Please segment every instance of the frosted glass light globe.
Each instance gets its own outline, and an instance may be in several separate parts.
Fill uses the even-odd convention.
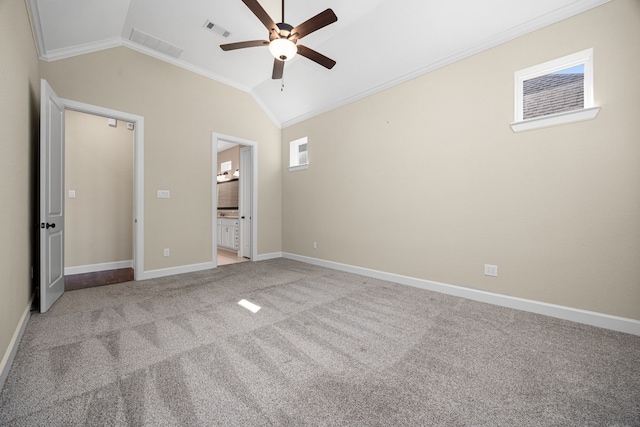
[[[269,45],[269,49],[271,53],[275,58],[283,61],[287,61],[291,59],[295,56],[297,52],[297,48],[295,43],[285,38],[278,38],[271,41]]]

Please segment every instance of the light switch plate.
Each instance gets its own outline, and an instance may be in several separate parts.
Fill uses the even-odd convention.
[[[170,191],[168,190],[157,190],[157,198],[169,199],[170,197]]]
[[[68,196],[70,199],[75,198],[76,198],[76,191],[74,190],[69,190],[68,192]]]

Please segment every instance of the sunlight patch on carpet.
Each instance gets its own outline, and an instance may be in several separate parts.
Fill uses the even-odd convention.
[[[254,313],[257,313],[260,309],[261,307],[248,301],[244,299],[242,299],[237,303],[241,306],[249,310]]]

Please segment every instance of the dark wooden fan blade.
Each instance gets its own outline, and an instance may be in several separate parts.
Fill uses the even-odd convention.
[[[242,0],[245,4],[264,25],[270,33],[275,30],[277,33],[278,27],[272,19],[262,7],[257,0]]]
[[[280,79],[283,77],[284,61],[278,60],[279,59],[274,59],[274,65],[272,75],[272,79]]]
[[[337,62],[305,46],[301,45],[297,45],[297,53],[331,70],[336,63]]]
[[[337,21],[338,19],[332,9],[328,9],[324,11],[306,21],[294,28],[291,32],[291,34],[297,34],[296,38],[300,39],[311,33],[328,25]]]
[[[267,46],[271,43],[269,41],[257,40],[252,41],[248,41],[226,44],[220,45],[221,49],[225,51],[233,50],[251,47]]]

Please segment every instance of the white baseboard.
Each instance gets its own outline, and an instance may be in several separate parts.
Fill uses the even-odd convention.
[[[7,349],[0,363],[0,391],[3,387],[11,367],[20,342],[30,317],[30,312],[34,297],[33,295],[30,299],[28,304],[25,309]]]
[[[64,272],[65,275],[81,274],[86,273],[96,272],[119,269],[128,268],[133,268],[133,260],[125,260],[127,261],[110,262],[97,264],[78,266],[69,267],[65,267]]]
[[[180,274],[195,272],[216,268],[216,263],[210,262],[167,268],[139,272],[139,276],[136,277],[136,280],[145,280],[163,277]],[[251,261],[263,261],[283,257],[281,252],[277,252],[279,253],[264,254],[256,256],[257,257]]]
[[[284,257],[282,252],[274,252],[276,253],[261,254],[257,255],[254,260],[255,261],[262,261],[280,258]]]
[[[168,268],[145,271],[140,273],[136,280],[144,280],[157,278],[180,274],[195,272],[216,268],[216,263],[212,262],[208,262],[206,263],[202,263]],[[252,261],[262,261],[284,257],[281,252],[274,253],[257,255]]]
[[[288,253],[283,253],[284,258],[290,259],[333,269],[410,286],[477,301],[539,314],[612,330],[640,336],[640,321],[633,319],[620,317],[558,305],[504,295],[456,285],[452,285],[359,267]]]
[[[180,274],[188,273],[211,269],[216,268],[216,264],[211,261],[211,262],[173,267],[161,269],[151,270],[142,272],[136,280],[144,280],[157,278]]]

